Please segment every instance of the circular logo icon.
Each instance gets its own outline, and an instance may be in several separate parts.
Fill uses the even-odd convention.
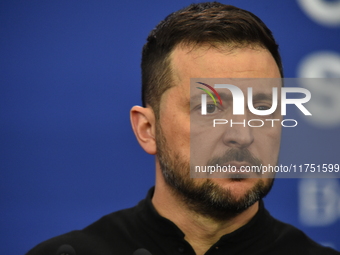
[[[298,2],[303,10],[314,20],[319,23],[323,25],[332,26],[340,26],[340,0],[326,1],[328,0],[298,0]]]

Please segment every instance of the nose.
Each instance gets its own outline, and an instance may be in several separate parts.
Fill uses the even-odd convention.
[[[249,126],[247,120],[244,115],[238,116],[234,115],[232,119],[230,119],[230,124],[225,127],[225,131],[223,135],[223,141],[226,146],[233,148],[239,148],[239,149],[248,147],[254,142],[253,129],[253,128]]]

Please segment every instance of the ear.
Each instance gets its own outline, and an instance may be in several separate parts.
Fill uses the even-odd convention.
[[[153,110],[149,107],[144,108],[139,106],[133,106],[130,112],[130,117],[132,128],[139,143],[144,150],[148,153],[154,155],[156,154],[156,150],[155,129],[155,116]]]

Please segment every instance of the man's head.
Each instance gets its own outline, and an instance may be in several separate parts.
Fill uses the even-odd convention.
[[[267,27],[258,17],[251,13],[233,6],[212,2],[214,3],[205,3],[193,4],[169,15],[154,28],[149,35],[142,51],[142,103],[144,107],[150,105],[158,118],[159,106],[162,95],[168,88],[175,85],[173,81],[170,56],[174,49],[180,44],[195,47],[202,45],[208,45],[218,48],[222,45],[227,45],[231,48],[243,48],[247,46],[258,46],[268,50],[274,58],[282,77],[283,73],[281,59],[277,45],[273,37],[271,32]]]
[[[190,155],[197,155],[198,160],[207,163],[210,159],[201,152],[208,151],[218,160],[226,160],[235,165],[248,164],[252,162],[275,165],[278,158],[281,128],[277,126],[273,128],[265,127],[258,129],[252,129],[248,127],[221,127],[207,134],[205,129],[190,127],[190,120],[197,112],[190,104],[190,78],[282,78],[282,66],[277,45],[269,29],[254,15],[238,8],[217,3],[204,3],[192,5],[170,15],[152,31],[143,50],[142,68],[143,84],[143,107],[134,107],[131,112],[132,126],[140,144],[149,154],[156,154],[156,187],[159,183],[163,184],[195,212],[216,219],[230,217],[245,210],[268,193],[272,184],[272,179],[232,179],[190,179]],[[262,84],[255,89],[253,94],[260,93],[270,94],[272,88]],[[198,136],[201,143],[196,146],[190,143],[190,138]],[[259,102],[261,108],[271,102]],[[271,118],[281,118],[276,111]],[[246,85],[240,87],[245,94]],[[224,114],[230,114],[229,110]]]

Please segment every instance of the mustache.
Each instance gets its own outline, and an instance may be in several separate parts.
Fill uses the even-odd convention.
[[[251,165],[256,166],[260,166],[262,163],[262,161],[256,157],[252,155],[250,151],[247,149],[231,149],[227,151],[221,156],[212,158],[213,159],[209,160],[207,165],[223,165],[229,162],[235,161],[240,162],[245,162]]]

